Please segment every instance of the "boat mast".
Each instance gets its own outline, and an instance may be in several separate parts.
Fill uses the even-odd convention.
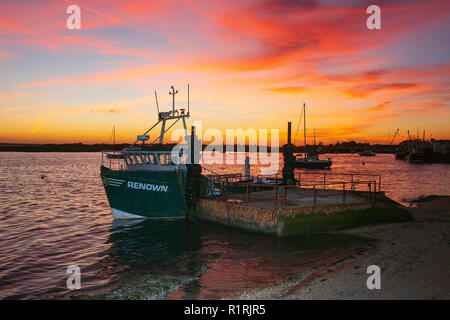
[[[303,108],[304,124],[304,151],[306,157],[306,116],[305,107],[305,103],[303,104]]]
[[[171,90],[173,90],[169,92],[169,95],[172,95],[172,116],[176,115],[175,114],[175,96],[178,92],[178,90],[175,90],[173,85],[172,87],[171,85]],[[164,135],[165,131],[165,127],[166,121],[163,121],[161,128],[160,138],[159,139],[159,143],[162,144],[163,142]]]
[[[172,91],[168,93],[171,95],[172,95],[173,99],[172,110],[172,114],[176,113],[175,112],[175,96],[178,92],[178,90],[175,90],[173,86],[171,86]]]
[[[113,131],[112,129],[110,137],[108,143],[109,144],[111,144],[112,141],[115,146],[115,125],[113,125]]]
[[[129,149],[135,146],[137,142],[147,140],[149,139],[148,133],[160,123],[161,123],[161,130],[159,136],[147,146],[153,145],[157,141],[162,144],[165,133],[171,129],[180,119],[182,120],[184,129],[186,136],[188,135],[185,119],[190,117],[189,85],[188,86],[188,111],[186,114],[186,109],[183,108],[179,109],[175,109],[175,96],[178,92],[178,90],[175,90],[173,86],[171,86],[171,90],[169,93],[173,97],[172,106],[172,110],[167,112],[163,112],[159,110],[159,106],[156,91],[155,92],[155,96],[156,104],[158,112],[158,121],[149,129],[142,135],[138,136],[134,143],[125,149]],[[173,120],[175,121],[166,129],[166,122]]]

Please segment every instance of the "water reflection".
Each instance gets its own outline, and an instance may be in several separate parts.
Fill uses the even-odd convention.
[[[149,266],[153,267],[165,264],[170,260],[186,252],[200,248],[200,239],[198,234],[190,232],[187,230],[185,219],[177,219],[173,220],[138,220],[134,222],[124,222],[114,221],[112,225],[110,237],[107,242],[112,244],[108,252],[109,257],[114,264],[126,264],[131,267],[144,268]]]
[[[82,269],[82,287],[98,286],[138,272],[160,274],[167,273],[196,275],[198,280],[170,295],[169,298],[197,297],[219,297],[229,295],[234,289],[249,288],[278,280],[300,270],[311,268],[320,263],[325,264],[331,259],[347,256],[363,245],[357,238],[347,242],[339,236],[325,235],[287,239],[279,239],[211,225],[186,223],[182,221],[168,222],[143,221],[123,224],[113,221],[99,175],[100,153],[0,153],[0,298],[38,298],[66,291],[66,267],[75,263]],[[382,175],[383,188],[389,196],[399,201],[415,198],[422,195],[449,194],[450,172],[446,164],[429,164],[417,165],[395,160],[393,155],[379,155],[362,160],[358,155],[339,155],[321,155],[334,161],[331,172],[362,172]],[[244,172],[243,165],[206,165],[207,168],[219,173]],[[259,174],[259,165],[252,165],[252,175]],[[284,163],[280,154],[280,169]],[[207,273],[201,273],[208,267]]]
[[[108,241],[112,245],[107,251],[108,257],[103,260],[101,264],[110,265],[112,273],[118,273],[117,267],[127,266],[130,272],[144,275],[153,274],[176,275],[189,275],[196,279],[167,296],[168,299],[214,299],[230,296],[239,291],[271,284],[283,280],[294,274],[308,271],[321,266],[328,266],[369,248],[368,242],[363,239],[348,235],[326,234],[283,238],[246,232],[213,224],[179,220],[167,221],[146,220],[132,223],[114,223]],[[129,277],[131,273],[125,273],[123,277]]]

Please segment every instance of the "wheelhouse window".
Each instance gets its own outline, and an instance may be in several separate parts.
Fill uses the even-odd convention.
[[[132,165],[133,163],[133,157],[132,159],[131,155],[126,155],[124,158],[127,165]]]
[[[133,154],[132,156],[134,159],[135,164],[141,164],[141,161],[139,161],[140,159],[139,155]]]
[[[156,157],[154,154],[150,153],[145,153],[144,155],[143,153],[144,159],[144,163],[148,164],[149,165],[155,165],[157,164]]]
[[[161,165],[173,165],[172,159],[171,158],[171,154],[169,153],[158,153],[159,160]]]

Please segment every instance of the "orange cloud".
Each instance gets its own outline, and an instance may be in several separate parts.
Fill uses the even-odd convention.
[[[418,87],[418,84],[408,83],[392,83],[388,84],[368,84],[356,85],[344,91],[351,97],[358,98],[365,97],[375,92],[386,90],[399,90],[414,89]]]
[[[282,93],[299,94],[299,93],[307,91],[307,88],[299,86],[285,86],[287,87],[269,88],[265,90],[270,91]]]

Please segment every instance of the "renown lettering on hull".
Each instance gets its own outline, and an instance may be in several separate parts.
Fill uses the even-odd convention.
[[[168,188],[168,186],[160,185],[149,184],[136,182],[128,181],[127,187],[129,188],[145,190],[152,191],[167,192]]]

